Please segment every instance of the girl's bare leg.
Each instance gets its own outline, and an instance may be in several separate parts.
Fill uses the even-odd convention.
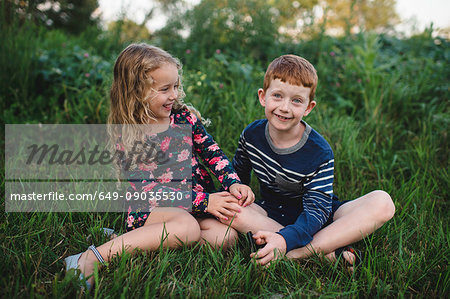
[[[315,234],[311,243],[304,247],[292,250],[286,254],[288,258],[304,258],[309,256],[315,252],[320,252],[326,255],[328,259],[335,260],[334,250],[340,247],[345,246],[360,240],[372,233],[386,222],[392,218],[395,212],[395,207],[390,196],[385,191],[373,191],[359,198],[342,205],[335,213],[332,223]],[[355,258],[352,253],[346,251],[343,256],[352,264]]]
[[[283,226],[274,220],[268,217],[267,212],[261,207],[255,203],[253,203],[245,208],[241,208],[241,212],[237,214],[234,218],[227,221],[221,220],[221,222],[232,227],[241,233],[245,233],[249,231],[255,233],[260,230],[264,230],[276,232],[283,228]]]
[[[212,245],[216,249],[220,248],[227,249],[234,245],[237,242],[238,234],[235,229],[225,224],[224,224],[213,218],[205,218],[201,219],[197,218],[198,224],[199,222],[201,232],[200,241],[201,244],[208,244]]]
[[[111,240],[97,248],[105,261],[109,261],[115,254],[121,254],[124,250],[127,252],[132,252],[137,248],[152,251],[158,249],[163,239],[163,247],[178,248],[182,243],[189,244],[199,241],[200,235],[200,229],[198,224],[194,217],[184,210],[177,208],[155,208],[151,213],[144,226],[131,231]],[[93,273],[94,268],[94,264],[98,261],[92,251],[88,250],[81,255],[78,263],[78,267],[87,278]],[[88,281],[92,284],[93,276]]]

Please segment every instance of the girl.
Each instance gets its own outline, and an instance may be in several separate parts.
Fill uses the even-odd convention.
[[[242,184],[227,158],[204,128],[200,120],[200,116],[196,110],[188,107],[183,101],[184,94],[181,83],[181,63],[162,49],[144,44],[131,44],[118,56],[114,68],[114,77],[110,94],[111,107],[108,123],[134,125],[146,124],[157,125],[158,131],[162,133],[170,128],[175,129],[181,124],[188,124],[192,126],[192,137],[185,138],[185,142],[192,146],[192,213],[197,219],[183,209],[171,207],[147,207],[143,209],[129,210],[126,226],[126,233],[96,248],[93,244],[85,252],[66,258],[66,270],[77,268],[82,272],[80,279],[89,278],[86,282],[88,290],[92,284],[94,265],[98,260],[102,265],[116,254],[121,254],[123,250],[130,252],[137,248],[144,250],[156,250],[164,239],[163,247],[178,248],[181,241],[187,244],[199,241],[217,246],[227,247],[234,243],[238,233],[225,224],[220,223],[217,219],[227,221],[240,211],[240,207],[250,205],[254,200],[254,194],[248,186]],[[139,167],[133,173],[130,186],[138,192],[150,190],[157,187],[146,181],[156,177],[150,167]],[[211,178],[200,160],[215,174],[225,191],[214,193],[214,186]],[[122,135],[120,147],[126,151],[128,135]],[[206,213],[215,217],[205,217]],[[170,176],[165,182],[170,181]]]

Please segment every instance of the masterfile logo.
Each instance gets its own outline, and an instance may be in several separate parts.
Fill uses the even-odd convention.
[[[191,206],[192,176],[192,143],[185,141],[192,138],[192,129],[190,125],[178,125],[164,129],[150,125],[135,126],[117,125],[5,125],[5,209],[9,212],[32,211],[51,211],[64,212],[68,211],[127,212],[130,208],[148,211],[158,206],[175,206],[189,210]]]

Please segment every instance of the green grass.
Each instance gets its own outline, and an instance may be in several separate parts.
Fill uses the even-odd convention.
[[[375,189],[383,189],[392,196],[397,209],[395,217],[367,239],[356,244],[366,254],[363,266],[353,274],[347,273],[340,264],[327,263],[316,257],[298,262],[283,260],[266,269],[249,262],[249,249],[243,238],[228,252],[214,251],[206,246],[119,256],[96,275],[97,283],[92,295],[98,297],[302,297],[446,297],[450,288],[449,266],[450,247],[448,194],[450,189],[449,164],[449,42],[443,39],[438,42],[427,33],[405,40],[368,34],[339,38],[320,37],[320,50],[315,40],[294,45],[285,44],[279,55],[289,52],[310,58],[317,68],[320,80],[317,95],[318,105],[306,120],[329,141],[335,153],[335,193],[342,199],[356,198]],[[123,45],[116,45],[106,34],[92,38],[90,33],[75,37],[56,31],[44,31],[38,28],[25,29],[18,26],[2,27],[1,66],[1,100],[4,106],[3,123],[105,123],[108,107],[108,91],[114,59]],[[64,274],[63,257],[85,250],[90,243],[87,236],[97,245],[105,242],[99,227],[112,227],[121,232],[125,215],[117,213],[7,213],[0,211],[0,297],[69,297],[80,296],[76,278]],[[184,63],[184,87],[189,101],[213,122],[208,129],[228,156],[232,158],[240,133],[247,124],[265,115],[256,98],[267,61],[258,61],[228,53],[220,53],[208,58],[188,59],[179,57]],[[4,191],[4,173],[0,184]]]

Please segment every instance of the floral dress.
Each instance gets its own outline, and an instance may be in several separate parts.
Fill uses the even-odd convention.
[[[177,125],[188,124],[192,126],[192,137],[188,136],[184,136],[181,140],[178,152],[174,153],[178,155],[178,160],[185,158],[187,156],[185,152],[182,148],[187,146],[192,147],[192,174],[192,215],[197,216],[206,215],[209,197],[210,193],[216,192],[213,181],[205,166],[211,171],[221,184],[223,188],[226,192],[233,183],[241,183],[237,174],[228,159],[211,136],[207,132],[199,119],[187,109],[183,109],[171,113],[169,127],[176,129]],[[129,179],[130,187],[135,191],[140,191],[161,190],[161,188],[167,188],[168,183],[172,183],[174,172],[180,178],[180,173],[187,178],[189,175],[185,169],[171,169],[164,167],[157,168],[149,166],[143,167],[139,167],[139,169],[129,174]],[[152,210],[155,206],[140,208],[129,208],[126,224],[126,230],[129,231],[140,227],[144,225]],[[167,149],[168,144],[168,139],[164,138],[161,143],[161,150]],[[170,149],[177,148],[178,144],[172,145]],[[186,183],[186,179],[183,179],[180,184]]]

